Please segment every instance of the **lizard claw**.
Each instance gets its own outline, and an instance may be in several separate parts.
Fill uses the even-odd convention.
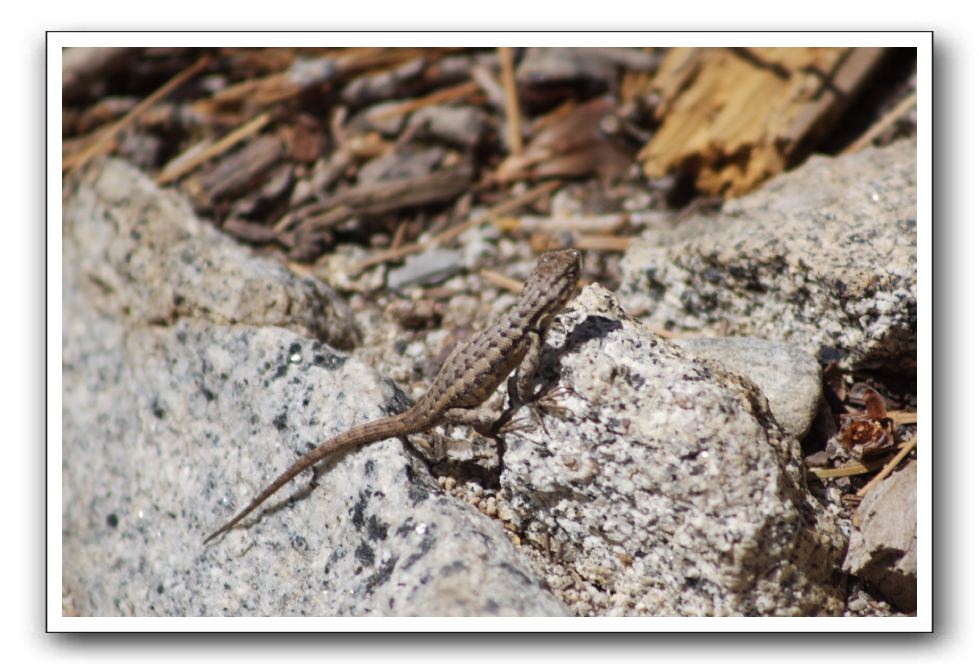
[[[506,434],[510,433],[527,432],[531,431],[538,426],[544,427],[539,414],[532,408],[529,410],[533,413],[534,417],[521,417],[514,420],[511,416],[497,428],[497,432]],[[532,422],[531,419],[536,419],[536,422]]]
[[[560,405],[559,401],[575,394],[571,388],[563,386],[544,391],[530,405],[538,414],[543,413],[561,419],[569,419],[572,414],[571,410]]]

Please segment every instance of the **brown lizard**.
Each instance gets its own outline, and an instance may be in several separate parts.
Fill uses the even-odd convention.
[[[300,458],[255,497],[248,505],[225,524],[205,538],[206,543],[231,529],[291,479],[324,458],[342,449],[425,431],[442,422],[473,425],[478,430],[485,430],[488,417],[477,409],[516,368],[516,373],[507,386],[512,400],[531,401],[533,381],[543,346],[543,336],[553,317],[564,307],[574,294],[581,271],[581,254],[575,250],[561,250],[541,255],[516,304],[498,321],[455,349],[444,363],[427,392],[409,409],[399,414],[357,426],[324,442]]]

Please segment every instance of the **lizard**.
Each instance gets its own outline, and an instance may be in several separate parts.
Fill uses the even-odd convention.
[[[553,318],[573,297],[581,272],[581,254],[576,249],[568,249],[541,254],[516,303],[497,321],[454,349],[434,378],[429,389],[413,406],[398,414],[352,427],[347,431],[327,440],[301,457],[262,490],[249,504],[223,525],[205,538],[204,544],[229,531],[293,478],[326,457],[344,449],[361,446],[387,439],[426,431],[441,423],[469,424],[479,431],[486,431],[487,415],[478,409],[515,369],[506,386],[512,403],[516,399],[525,402],[533,400],[533,381],[543,348],[544,335]]]

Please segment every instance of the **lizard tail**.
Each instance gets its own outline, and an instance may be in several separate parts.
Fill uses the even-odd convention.
[[[243,509],[230,520],[205,538],[204,544],[229,531],[284,485],[303,471],[327,456],[344,448],[354,447],[400,435],[416,432],[415,419],[409,411],[396,416],[362,424],[324,442],[301,457],[264,489]]]

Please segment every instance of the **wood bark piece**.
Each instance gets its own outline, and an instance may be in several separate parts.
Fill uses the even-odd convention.
[[[239,150],[229,155],[219,162],[212,171],[203,176],[202,181],[203,191],[210,201],[233,196],[256,184],[285,154],[285,147],[280,139],[274,136],[265,135],[257,138]]]
[[[606,95],[575,105],[564,106],[538,121],[534,135],[521,154],[512,154],[503,161],[496,170],[495,177],[498,182],[508,182],[529,178],[562,177],[577,177],[595,174],[604,177],[616,177],[622,174],[632,162],[631,156],[609,141],[600,129],[601,120],[616,109],[614,98]]]
[[[655,178],[678,172],[690,174],[701,192],[732,197],[750,191],[767,179],[801,160],[814,143],[831,127],[884,56],[885,48],[805,48],[705,49],[679,48],[669,51],[649,87],[663,99],[656,112],[663,124],[640,154],[646,175]]]
[[[227,233],[245,242],[257,244],[265,244],[273,242],[277,239],[277,235],[272,227],[238,218],[230,218],[222,225],[222,229]]]
[[[903,611],[911,612],[917,609],[917,475],[916,462],[913,461],[866,496],[854,515],[847,554],[842,567],[844,572],[858,576],[876,586],[887,599]]]
[[[403,208],[444,202],[453,199],[467,189],[471,183],[473,175],[472,166],[466,165],[455,168],[438,171],[421,176],[390,180],[384,180],[354,187],[330,197],[318,205],[325,210],[342,207],[346,207],[358,213],[377,215]]]

